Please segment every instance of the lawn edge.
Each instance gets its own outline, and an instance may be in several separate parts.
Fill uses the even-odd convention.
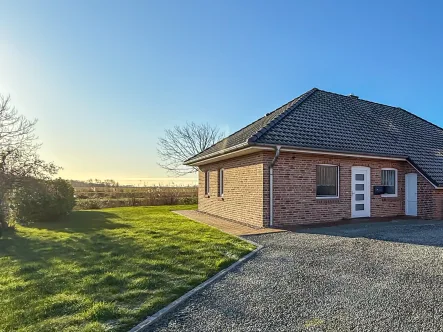
[[[247,261],[257,254],[257,252],[263,248],[263,246],[250,240],[237,236],[239,238],[244,241],[256,246],[256,248],[252,251],[235,262],[228,267],[222,270],[216,274],[212,277],[203,282],[180,297],[172,302],[168,305],[154,314],[148,317],[140,323],[128,331],[130,332],[137,332],[142,331],[146,328],[150,326],[162,317],[173,310],[192,296],[201,291],[216,281],[222,278],[229,272]]]

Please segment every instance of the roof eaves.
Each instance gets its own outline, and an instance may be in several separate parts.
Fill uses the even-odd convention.
[[[216,151],[207,155],[204,155],[198,158],[191,158],[185,161],[183,165],[190,165],[194,163],[220,155],[240,149],[247,146],[249,142],[245,142],[241,143],[226,149]]]
[[[289,108],[281,113],[281,114],[272,120],[265,126],[258,131],[248,139],[247,143],[253,143],[257,141],[257,140],[271,129],[279,122],[295,109],[300,105],[307,99],[315,92],[319,90],[316,88],[314,88],[309,91]]]

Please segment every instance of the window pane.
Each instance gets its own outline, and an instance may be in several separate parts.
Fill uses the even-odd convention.
[[[205,194],[208,195],[209,193],[209,175],[210,175],[209,171],[206,171],[205,174]]]
[[[225,170],[221,169],[219,171],[219,196],[223,196],[224,186],[224,171]]]
[[[395,186],[395,171],[393,170],[382,170],[382,185],[387,186]]]
[[[395,191],[395,186],[385,186],[385,193],[388,194],[393,194],[397,193]]]
[[[382,185],[385,186],[385,190],[386,194],[396,194],[396,171],[394,170],[382,170]]]
[[[317,189],[317,196],[337,196],[336,187],[330,186],[318,186]]]
[[[356,201],[363,201],[364,199],[364,194],[356,194]]]
[[[355,177],[356,180],[359,181],[364,181],[364,174],[356,174]]]
[[[358,191],[364,191],[364,184],[356,184],[355,186],[355,190]]]
[[[364,204],[356,204],[355,207],[356,211],[363,211],[364,209]]]
[[[331,196],[335,197],[338,196],[338,166],[325,166],[317,165],[317,197],[326,197]]]

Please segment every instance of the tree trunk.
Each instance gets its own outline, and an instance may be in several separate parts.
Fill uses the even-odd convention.
[[[8,228],[8,224],[6,218],[5,208],[3,202],[5,201],[4,198],[5,197],[1,197],[0,200],[0,237],[1,237],[3,229],[7,229]],[[1,195],[3,196],[5,195]]]

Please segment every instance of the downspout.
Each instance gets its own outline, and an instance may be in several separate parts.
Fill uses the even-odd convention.
[[[273,228],[274,222],[274,212],[273,201],[274,203],[273,194],[273,169],[276,162],[279,156],[281,146],[277,145],[275,149],[275,155],[273,159],[269,165],[269,200],[270,198],[269,205],[269,226]]]

